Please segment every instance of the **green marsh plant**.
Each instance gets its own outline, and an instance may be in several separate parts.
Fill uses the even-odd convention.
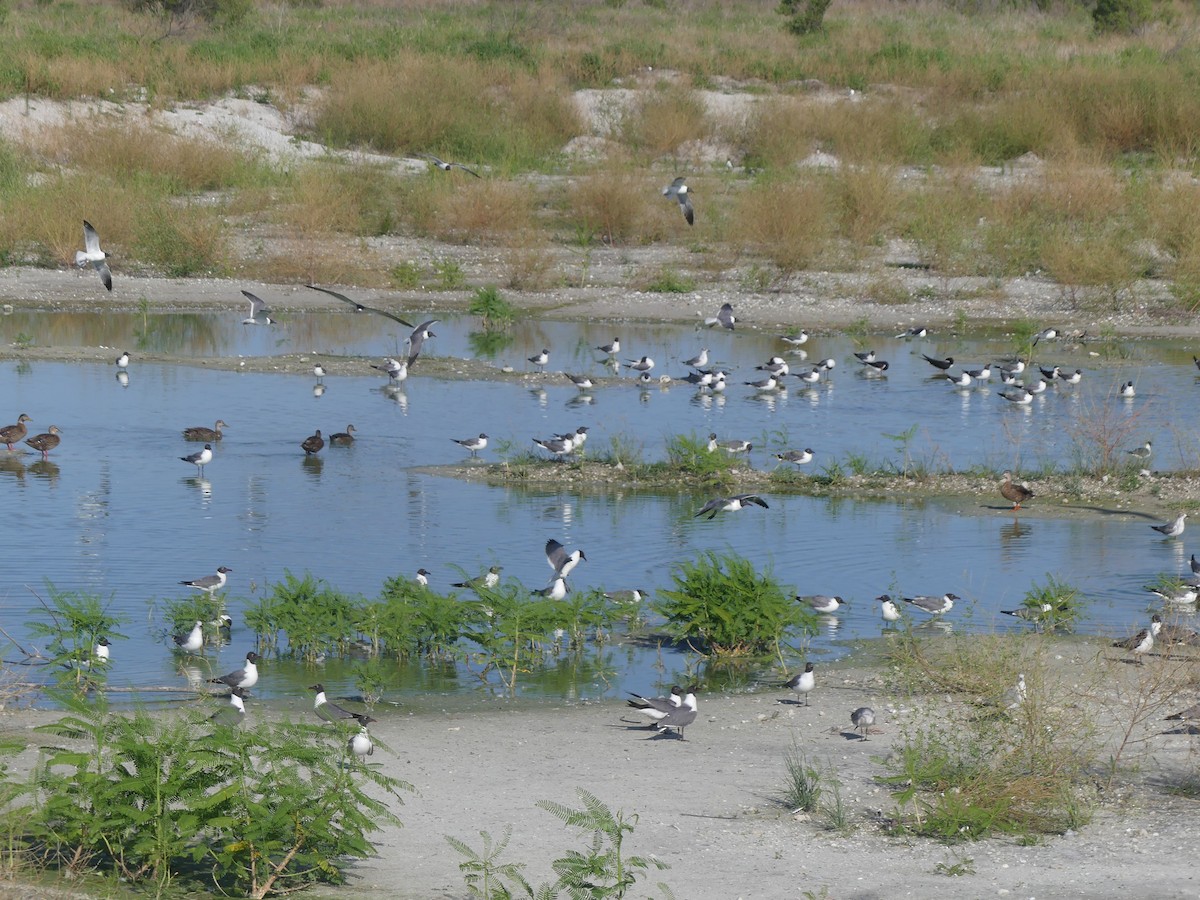
[[[47,581],[45,597],[34,591],[39,604],[32,612],[34,617],[26,624],[32,638],[45,640],[41,651],[57,686],[83,693],[105,683],[108,665],[94,658],[94,649],[101,638],[120,639],[126,637],[117,630],[122,623],[122,618],[109,612],[112,600],[105,601],[97,595],[72,591],[61,591]]]

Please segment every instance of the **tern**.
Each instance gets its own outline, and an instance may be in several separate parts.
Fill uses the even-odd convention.
[[[586,560],[587,558],[583,550],[579,548],[567,554],[564,545],[554,539],[549,539],[544,548],[547,561],[557,576],[565,578],[572,572],[581,560]]]
[[[809,706],[809,694],[815,685],[814,663],[808,662],[803,670],[781,685],[795,692],[797,697],[804,696],[805,706]]]
[[[464,439],[450,439],[454,442],[469,450],[472,457],[477,456],[479,451],[485,449],[488,443],[488,435],[481,432],[478,436]]]
[[[250,306],[250,311],[248,317],[242,320],[242,325],[270,325],[275,324],[275,320],[269,316],[270,310],[266,308],[265,301],[249,291],[243,290],[240,292],[249,300]]]
[[[850,716],[852,724],[861,734],[864,741],[868,739],[867,737],[870,727],[875,723],[875,713],[873,709],[869,707],[861,707],[854,710]]]
[[[437,168],[443,171],[448,172],[455,168],[460,169],[477,178],[482,178],[479,174],[465,165],[455,162],[447,162],[431,154],[422,154],[422,157],[429,161]]]
[[[213,454],[211,444],[206,443],[201,450],[189,455],[178,458],[182,461],[194,464],[197,467],[199,475],[203,476],[204,468],[213,459]]]
[[[747,508],[751,505],[757,505],[763,508],[769,508],[767,503],[760,496],[753,494],[741,494],[726,498],[717,498],[709,500],[693,517],[699,517],[707,514],[709,520],[713,519],[718,512],[732,512]]]
[[[223,684],[233,689],[246,690],[257,684],[259,676],[258,669],[256,664],[260,657],[252,651],[245,656],[245,663],[243,667],[218,678],[209,679],[209,683]]]
[[[101,249],[99,237],[95,229],[88,221],[84,220],[83,225],[85,250],[75,252],[76,265],[81,268],[90,263],[99,274],[102,282],[108,291],[112,292],[112,277],[110,269],[106,261],[107,254]]]
[[[356,312],[368,312],[385,317],[412,329],[411,323],[389,312],[364,305],[338,292],[312,284],[306,284],[308,288],[334,297],[354,307]]]
[[[689,225],[694,225],[694,209],[690,197],[689,189],[686,184],[684,176],[679,176],[673,180],[671,184],[662,189],[662,195],[672,197],[678,201],[682,214]]]
[[[225,566],[220,566],[213,575],[204,576],[197,579],[178,582],[179,584],[189,586],[205,592],[211,596],[224,587],[227,581],[227,574],[233,570]]]
[[[718,325],[728,330],[734,330],[736,319],[734,315],[732,305],[726,301],[721,307],[715,317],[704,317],[704,325],[710,327]]]

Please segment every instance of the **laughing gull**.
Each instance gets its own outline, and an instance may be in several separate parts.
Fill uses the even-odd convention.
[[[223,684],[233,689],[245,690],[251,688],[257,684],[259,675],[256,663],[260,657],[252,651],[246,654],[244,666],[221,677],[208,679],[209,683]]]
[[[503,566],[493,565],[486,572],[481,575],[459,583],[453,583],[451,587],[463,588],[475,590],[480,588],[491,589],[497,586],[500,580],[500,572]]]
[[[869,707],[861,707],[854,710],[850,716],[852,724],[861,734],[864,741],[868,739],[867,737],[870,727],[875,723],[875,713],[873,709]]]
[[[814,595],[797,595],[794,600],[808,606],[817,613],[830,614],[837,612],[841,606],[849,602],[838,596]]]
[[[898,339],[923,338],[927,336],[929,330],[924,326],[914,326],[894,336]]]
[[[187,456],[180,457],[179,460],[194,464],[197,468],[200,476],[203,476],[204,468],[213,458],[213,454],[211,444],[206,443],[201,450]]]
[[[591,377],[586,375],[577,375],[565,373],[567,378],[581,391],[585,391],[594,387],[595,383]]]
[[[718,325],[728,330],[734,330],[736,319],[734,315],[732,305],[726,301],[720,308],[716,317],[704,317],[704,325],[710,327]]]
[[[757,391],[763,392],[774,391],[779,383],[773,375],[768,375],[766,378],[751,382],[744,382],[745,385],[753,388]]]
[[[573,442],[573,450],[578,451],[582,449],[588,438],[589,427],[585,426],[579,426],[572,432],[556,435],[555,437],[561,439],[569,439]]]
[[[477,456],[479,451],[485,449],[488,443],[488,435],[481,432],[478,436],[464,439],[450,439],[454,442],[469,450],[472,457]]]
[[[202,577],[194,580],[180,581],[179,584],[189,586],[207,592],[210,596],[224,587],[227,581],[227,574],[233,570],[225,566],[219,566],[215,574]]]
[[[545,588],[539,590],[531,591],[531,595],[537,595],[549,600],[560,601],[565,598],[570,589],[567,585],[564,577],[560,575],[556,575]]]
[[[684,739],[682,730],[696,719],[698,707],[697,700],[693,689],[689,688],[680,705],[676,708],[669,709],[662,719],[658,720],[656,726],[661,732],[671,728],[675,729],[680,739]]]
[[[805,666],[804,670],[785,682],[781,686],[789,689],[796,693],[798,698],[803,695],[805,702],[805,706],[809,706],[809,694],[815,685],[814,663],[808,662]]]
[[[1064,374],[1060,371],[1058,375],[1059,380],[1069,385],[1076,385],[1080,383],[1083,374],[1081,369],[1077,369],[1072,373]]]
[[[743,494],[725,498],[710,499],[694,517],[699,517],[708,514],[707,518],[711,520],[721,511],[732,512],[746,508],[751,504],[760,506],[764,508],[769,508],[767,503],[758,495],[750,494]]]
[[[1147,588],[1148,591],[1170,604],[1189,606],[1195,604],[1200,592],[1195,586],[1186,584],[1174,589]]]
[[[924,359],[933,366],[938,369],[944,371],[953,366],[955,360],[951,357],[948,357],[941,359],[931,357],[925,354],[921,354]]]
[[[743,439],[733,439],[721,442],[717,441],[717,434],[714,432],[709,434],[709,438],[706,448],[708,452],[712,453],[721,448],[730,454],[746,452],[750,452],[753,446],[751,442]]]
[[[275,320],[271,318],[269,314],[270,310],[266,308],[265,301],[249,291],[243,290],[240,292],[249,300],[250,306],[250,311],[248,317],[242,320],[242,325],[270,325],[275,324]]]
[[[872,375],[876,374],[881,375],[887,372],[890,366],[889,362],[885,360],[864,360],[862,362],[865,368],[861,370],[864,374]]]
[[[962,598],[952,593],[947,593],[940,596],[919,595],[914,597],[901,597],[903,601],[932,615],[939,615],[947,613],[951,610],[956,601]]]
[[[1006,401],[1019,405],[1027,405],[1031,403],[1034,395],[1023,387],[1018,387],[1013,389],[1001,392],[999,396]]]
[[[992,363],[985,363],[983,366],[971,369],[964,369],[964,372],[973,379],[986,382],[990,380],[992,372]]]
[[[319,429],[314,434],[307,437],[300,443],[301,448],[305,451],[306,457],[319,452],[326,445]]]
[[[348,446],[354,443],[354,439],[353,435],[356,430],[353,424],[348,424],[345,432],[337,432],[330,435],[328,443],[332,446]]]
[[[10,451],[14,449],[13,445],[17,442],[22,440],[27,436],[28,431],[25,423],[33,421],[27,414],[22,413],[15,424],[6,426],[0,429],[0,442],[5,443]]]
[[[1183,534],[1185,527],[1185,521],[1188,516],[1187,512],[1181,512],[1174,521],[1159,525],[1152,525],[1151,528],[1159,532],[1168,538],[1177,538]]]
[[[349,738],[347,746],[350,752],[361,759],[373,754],[374,746],[369,735],[368,728],[366,723],[373,720],[368,716],[364,716],[360,721],[363,723],[358,733]]]
[[[1155,638],[1161,629],[1162,625],[1161,617],[1156,614],[1152,616],[1150,627],[1142,630],[1133,636],[1126,639],[1114,642],[1111,646],[1130,651],[1139,664],[1144,664],[1143,656],[1153,648]]]
[[[620,338],[614,337],[611,343],[605,345],[601,345],[595,348],[605,354],[609,357],[613,357],[619,354],[620,350]]]
[[[945,377],[953,385],[960,388],[968,388],[973,384],[973,379],[971,375],[965,371],[957,375],[946,374]]]
[[[623,589],[618,591],[604,592],[603,596],[613,602],[622,604],[639,603],[650,596],[650,592],[643,589]]]
[[[409,328],[413,327],[411,323],[389,312],[366,306],[338,292],[311,284],[305,286],[313,290],[319,291],[334,297],[354,307],[356,312],[370,312],[390,319]]]
[[[789,450],[775,454],[775,458],[782,462],[792,463],[798,466],[807,464],[811,462],[813,458],[813,451],[810,447],[803,450]]]
[[[217,419],[213,429],[202,426],[189,427],[183,430],[184,440],[193,441],[213,442],[222,440],[222,428],[229,427],[223,419]]]
[[[1041,340],[1056,340],[1059,334],[1058,330],[1052,327],[1048,327],[1038,332],[1033,338],[1031,346],[1035,346]]]
[[[675,685],[670,689],[670,695],[666,697],[654,698],[645,698],[630,691],[631,698],[626,701],[628,706],[637,710],[650,718],[652,726],[663,719],[671,710],[679,708],[682,704],[684,691],[682,687]]]
[[[324,375],[325,377],[326,371],[323,366],[318,362],[313,365],[313,374],[318,383],[322,382]]]
[[[128,367],[131,360],[130,354],[126,351],[123,351],[114,361],[116,366],[120,369],[125,369]]]
[[[84,219],[83,226],[85,250],[75,252],[76,265],[81,268],[91,263],[99,275],[103,284],[108,291],[112,292],[112,275],[106,260],[107,255],[101,248],[98,234],[95,229],[88,221]]]
[[[661,191],[664,196],[672,197],[678,201],[682,214],[689,225],[694,225],[694,209],[691,202],[689,189],[685,182],[685,176],[679,176]]]
[[[46,433],[39,434],[27,439],[25,443],[35,450],[40,452],[43,460],[48,460],[48,452],[58,446],[61,440],[60,435],[61,433],[57,426],[51,425]]]
[[[437,335],[430,330],[430,326],[440,320],[428,320],[415,328],[407,340],[409,344],[409,353],[407,359],[407,367],[412,367],[423,348],[424,341]]]
[[[900,608],[896,606],[890,595],[885,594],[876,598],[881,604],[881,613],[885,623],[885,627],[901,620],[901,615]]]
[[[788,363],[782,358],[778,356],[773,356],[764,363],[755,367],[758,371],[764,371],[778,378],[789,374],[790,368]]]
[[[1130,399],[1136,397],[1136,392],[1133,381],[1128,381],[1119,387],[1119,396],[1126,399]]]
[[[1176,713],[1167,716],[1164,720],[1193,720],[1200,719],[1200,703],[1196,703],[1189,707]]]
[[[654,368],[655,364],[653,359],[647,356],[643,356],[638,360],[629,360],[625,363],[625,367],[629,368],[641,374],[648,374]]]
[[[1031,499],[1035,496],[1033,491],[1023,484],[1012,482],[1012,472],[1007,470],[1003,474],[1003,480],[1000,486],[1000,493],[1007,500],[1012,502],[1014,511],[1021,508],[1021,504]]]
[[[421,156],[430,162],[441,171],[448,172],[456,168],[464,171],[472,175],[477,178],[482,178],[479,174],[461,163],[444,161],[437,157],[431,154],[421,154]]]
[[[1142,446],[1126,451],[1127,454],[1144,463],[1148,461],[1152,455],[1152,442],[1148,439]]]
[[[1047,385],[1044,380],[1039,379],[1038,381],[1025,385],[1026,392],[1036,396],[1045,392]]]
[[[533,356],[527,358],[529,362],[533,364],[539,371],[544,373],[545,368],[549,361],[549,350],[544,348],[543,350]]]
[[[1061,371],[1061,367],[1056,365],[1051,368],[1047,368],[1039,366],[1039,370],[1043,377],[1048,381],[1055,381],[1059,376]]]
[[[786,343],[791,347],[795,348],[799,347],[808,341],[810,335],[803,329],[793,335],[781,335],[779,339]]]
[[[203,633],[201,621],[196,621],[191,630],[182,634],[175,634],[172,638],[178,649],[184,652],[191,653],[197,653],[203,646]]]
[[[244,721],[245,713],[244,699],[245,695],[241,689],[234,685],[228,697],[230,703],[209,717],[209,722],[223,726],[234,726]]]
[[[872,349],[867,351],[858,351],[853,354],[861,363],[871,363],[877,360],[876,351]]]
[[[815,384],[821,380],[823,372],[822,368],[816,366],[801,372],[792,373],[792,377],[796,377],[809,384]]]
[[[584,550],[580,549],[567,553],[563,544],[554,539],[549,539],[546,543],[544,549],[548,564],[555,572],[557,576],[565,578],[571,573],[581,560],[587,560]]]
[[[111,644],[106,637],[101,637],[97,642],[93,650],[93,659],[97,662],[107,663],[111,660],[110,650]]]
[[[709,348],[706,347],[701,349],[698,354],[687,360],[682,361],[682,365],[694,368],[702,368],[707,365],[708,361]]]
[[[371,367],[384,372],[389,376],[390,382],[400,382],[405,380],[408,376],[408,365],[407,361],[397,361],[395,358],[387,357],[382,365],[371,364]]]
[[[369,717],[362,713],[353,712],[333,703],[328,701],[324,688],[321,682],[308,687],[315,692],[314,709],[319,718],[327,722],[342,721],[354,719],[362,723]]]
[[[556,458],[561,459],[572,452],[574,448],[574,441],[569,438],[558,438],[544,439],[532,438],[532,441]]]
[[[431,573],[423,567],[417,570],[414,580],[420,585],[424,587],[427,587],[429,583],[429,577]]]

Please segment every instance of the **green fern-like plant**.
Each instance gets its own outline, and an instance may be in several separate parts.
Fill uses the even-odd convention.
[[[123,620],[107,610],[112,600],[105,602],[96,595],[70,591],[61,591],[47,581],[46,598],[34,592],[39,604],[33,611],[34,618],[26,626],[33,637],[45,639],[43,654],[49,657],[50,669],[58,686],[84,692],[104,683],[108,671],[104,661],[93,658],[93,649],[101,638],[125,638],[116,630]]]
[[[467,858],[458,864],[471,896],[492,900],[512,900],[515,890],[520,890],[524,896],[533,897],[535,892],[522,874],[526,863],[514,862],[500,863],[499,858],[507,847],[511,836],[511,825],[506,825],[503,833],[499,840],[494,841],[491,834],[484,829],[479,832],[483,840],[483,849],[477,852],[463,841],[448,835],[444,836],[450,846]]]

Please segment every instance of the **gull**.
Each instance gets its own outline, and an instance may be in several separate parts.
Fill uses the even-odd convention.
[[[776,379],[773,375],[769,375],[765,378],[757,381],[743,383],[747,386],[750,386],[757,391],[765,392],[775,390],[778,384]]]
[[[28,431],[25,423],[33,421],[27,414],[22,413],[15,424],[6,426],[0,428],[0,442],[5,443],[10,451],[14,449],[13,445],[17,442],[22,440],[27,436]]]
[[[1039,380],[1031,384],[1025,386],[1026,391],[1032,395],[1037,395],[1045,392],[1047,386],[1045,381],[1039,379]]]
[[[275,324],[275,320],[270,317],[264,301],[254,294],[245,290],[240,291],[250,301],[250,312],[248,317],[242,320],[242,325],[268,325]]]
[[[809,334],[804,330],[802,330],[793,335],[781,335],[779,338],[793,348],[798,348],[809,340]]]
[[[320,451],[324,447],[325,442],[319,429],[314,434],[307,437],[299,444],[304,451],[307,457]]]
[[[430,572],[424,568],[419,568],[416,573],[414,580],[420,585],[424,587],[428,587]]]
[[[204,576],[197,579],[178,582],[179,584],[189,586],[205,592],[211,596],[218,590],[222,589],[227,581],[227,574],[233,570],[224,566],[220,566],[213,575]]]
[[[707,519],[712,520],[718,512],[734,512],[748,507],[753,504],[765,508],[769,508],[767,503],[760,496],[753,494],[741,494],[726,498],[717,498],[709,500],[693,517],[699,517],[708,512]]]
[[[1200,575],[1200,561],[1198,561],[1194,553],[1190,557],[1189,563],[1190,569],[1193,575]]]
[[[889,361],[881,360],[868,361],[864,360],[863,363],[866,368],[861,371],[869,375],[881,375],[885,373],[890,366]]]
[[[966,388],[971,386],[973,382],[973,377],[965,371],[956,376],[948,374],[944,376],[950,383],[960,388]]]
[[[1165,720],[1193,720],[1200,719],[1200,703],[1196,703],[1189,707],[1176,713],[1166,716]]]
[[[579,426],[572,432],[564,434],[555,435],[556,439],[564,440],[568,439],[572,441],[574,451],[581,450],[588,438],[588,426]]]
[[[775,458],[783,462],[793,463],[798,466],[807,464],[813,460],[813,451],[809,448],[802,450],[789,450],[775,454]]]
[[[814,384],[820,381],[822,376],[823,370],[819,367],[815,366],[810,369],[802,372],[792,373],[793,377],[796,377],[809,384]]]
[[[61,440],[60,436],[61,432],[57,426],[51,425],[46,433],[39,434],[26,440],[25,443],[35,450],[40,452],[44,461],[48,459],[49,451],[57,447]]]
[[[209,722],[217,725],[232,726],[237,724],[245,719],[244,693],[239,687],[233,687],[229,695],[229,704],[209,717]]]
[[[90,262],[98,273],[106,289],[111,292],[112,288],[112,275],[106,260],[106,254],[101,248],[98,234],[95,229],[88,221],[84,219],[83,224],[85,250],[75,252],[76,265],[82,268]]]
[[[836,360],[832,358],[826,358],[819,361],[816,365],[816,367],[821,369],[826,372],[831,372],[836,366]]]
[[[900,610],[889,595],[885,594],[876,598],[881,604],[881,614],[886,624],[893,624],[901,619],[901,614]]]
[[[563,544],[554,539],[549,539],[544,548],[547,561],[557,576],[564,578],[570,574],[581,560],[587,560],[586,555],[582,549],[577,549],[568,554]]]
[[[315,363],[313,367],[313,374],[319,384],[322,380],[326,372],[323,366],[319,363]]]
[[[97,642],[93,650],[93,657],[96,662],[107,663],[111,660],[110,651],[111,644],[106,637],[101,637]]]
[[[611,343],[599,346],[595,348],[610,357],[616,356],[620,351],[620,343],[619,338],[614,337]]]
[[[1133,380],[1122,384],[1119,390],[1119,396],[1126,399],[1134,398],[1136,394]]]
[[[1018,618],[1024,621],[1038,623],[1049,613],[1053,611],[1054,607],[1048,603],[1043,603],[1036,606],[1025,606],[1010,610],[999,610],[1002,614]]]
[[[549,350],[544,348],[543,350],[533,356],[526,359],[536,367],[540,372],[544,372],[546,366],[549,360]]]
[[[130,354],[126,351],[124,351],[115,359],[115,365],[122,370],[127,368],[131,360]]]
[[[198,426],[186,428],[182,432],[185,439],[191,441],[203,441],[207,442],[218,441],[222,440],[222,429],[229,426],[223,419],[218,419],[212,429],[202,426]]]
[[[781,685],[795,692],[798,696],[804,696],[805,706],[809,706],[809,694],[815,685],[814,663],[808,662],[803,670]]]
[[[914,597],[901,597],[903,601],[932,615],[939,615],[949,612],[952,608],[955,601],[961,598],[951,592],[940,596],[919,595]]]
[[[1077,385],[1081,381],[1083,373],[1081,369],[1076,369],[1073,373],[1068,374],[1064,374],[1060,371],[1058,374],[1058,379],[1070,385]]]
[[[1177,590],[1166,590],[1155,588],[1147,588],[1148,592],[1152,593],[1169,603],[1180,605],[1191,605],[1195,603],[1200,593],[1194,585],[1181,585]]]
[[[1009,369],[1000,366],[999,372],[1001,383],[1007,386],[1017,385],[1018,381],[1018,375]]]
[[[875,361],[877,357],[875,350],[867,350],[869,351],[855,352],[854,355],[860,362],[866,363],[870,363]]]
[[[487,589],[492,589],[499,583],[502,566],[494,565],[481,575],[463,582],[457,583],[452,583],[452,587],[472,589],[477,589],[481,587]]]
[[[875,713],[873,709],[869,707],[861,707],[856,709],[852,712],[850,717],[853,726],[861,732],[862,740],[868,740],[867,735],[870,728],[875,722]]]
[[[673,180],[671,184],[662,189],[663,196],[673,197],[678,201],[683,215],[689,225],[694,225],[694,211],[689,192],[684,176],[679,176]]]
[[[180,634],[174,635],[173,640],[176,645],[181,651],[189,653],[194,653],[200,650],[203,645],[202,621],[196,621],[194,625],[190,631]]]
[[[488,435],[481,432],[478,436],[464,439],[450,439],[454,442],[469,450],[472,457],[477,456],[479,451],[487,447],[488,441]]]
[[[1126,639],[1114,642],[1111,646],[1132,652],[1139,664],[1144,664],[1143,656],[1151,650],[1155,639],[1162,627],[1161,617],[1156,614],[1151,617],[1151,627],[1142,630],[1133,636]]]
[[[1142,446],[1126,451],[1127,454],[1132,456],[1139,460],[1144,462],[1149,460],[1152,455],[1152,442],[1147,440]]]
[[[482,178],[479,174],[461,163],[445,161],[431,154],[421,154],[422,157],[426,159],[439,169],[443,171],[448,172],[455,168],[460,169],[478,178]]]
[[[245,663],[243,667],[218,678],[208,679],[209,683],[223,684],[233,689],[244,690],[253,687],[258,681],[259,676],[258,669],[256,664],[260,657],[252,651],[245,656]]]
[[[639,603],[650,596],[650,592],[644,589],[627,589],[618,591],[604,592],[603,596],[613,602],[625,604],[632,603]]]
[[[1159,525],[1149,526],[1169,538],[1177,538],[1183,534],[1185,527],[1185,521],[1188,515],[1185,511],[1178,515],[1174,521]]]
[[[565,578],[561,575],[556,575],[544,589],[529,592],[533,595],[537,595],[549,600],[560,601],[564,599],[569,591]]]
[[[553,456],[560,459],[571,453],[574,448],[574,441],[568,438],[560,438],[544,439],[532,438],[533,442],[544,449]]]
[[[1052,381],[1058,378],[1061,371],[1061,367],[1055,366],[1049,369],[1039,366],[1039,370],[1044,378],[1048,381]]]
[[[709,356],[709,348],[705,347],[700,350],[698,354],[689,359],[682,362],[684,366],[696,368],[701,368],[707,365]]]
[[[319,291],[334,297],[354,307],[356,312],[370,312],[390,319],[410,328],[414,327],[411,323],[389,312],[375,308],[369,307],[350,298],[338,292],[311,284],[305,286],[313,290]]]
[[[704,325],[710,327],[718,325],[728,330],[734,330],[736,319],[734,315],[732,305],[726,301],[721,307],[715,317],[708,317],[704,318]]]
[[[1034,395],[1023,387],[1019,387],[1011,390],[1001,392],[998,396],[1007,401],[1019,405],[1028,405],[1032,403]]]
[[[896,339],[919,338],[923,338],[927,336],[929,330],[924,326],[913,326],[907,330],[896,335]]]
[[[652,358],[644,356],[637,360],[628,360],[624,366],[642,374],[647,374],[653,369],[655,364]]]
[[[1021,508],[1021,504],[1033,498],[1035,493],[1023,484],[1012,482],[1012,472],[1007,470],[1003,474],[1003,480],[1000,486],[1000,493],[1007,500],[1012,502],[1014,511]]]
[[[718,449],[722,449],[731,454],[749,452],[752,450],[753,444],[748,441],[740,439],[733,439],[721,442],[718,442],[716,433],[710,433],[708,443],[706,448],[709,453],[714,452]]]
[[[316,692],[314,703],[314,710],[320,719],[329,722],[354,719],[362,723],[369,717],[364,714],[353,712],[327,700],[325,689],[320,682],[307,688]]]
[[[384,372],[388,374],[390,382],[400,382],[406,380],[408,376],[408,361],[397,361],[395,358],[387,357],[382,365],[371,364],[371,367]]]
[[[203,476],[204,468],[213,458],[213,454],[211,444],[206,443],[201,450],[189,455],[178,458],[182,461],[188,462],[196,465],[199,475]]]
[[[1022,704],[1026,703],[1028,698],[1028,693],[1024,673],[1019,673],[1016,684],[1011,688],[1005,691],[1004,698],[1007,702],[1006,709],[1011,710],[1019,708]]]
[[[1053,340],[1057,338],[1059,334],[1058,330],[1052,327],[1047,327],[1039,332],[1033,337],[1031,346],[1035,346],[1041,340]]]
[[[347,745],[350,752],[361,759],[373,754],[374,746],[369,735],[367,723],[374,721],[370,716],[362,716],[359,720],[362,724],[359,732],[348,739]]]
[[[964,372],[969,375],[975,380],[984,381],[990,380],[992,372],[991,363],[987,363],[981,367],[970,369],[964,369]]]
[[[770,374],[777,377],[781,377],[789,374],[789,364],[779,356],[773,356],[763,364],[756,366],[756,370],[768,372]]]
[[[816,612],[824,614],[831,614],[838,611],[841,606],[848,603],[839,596],[813,595],[798,596],[796,601],[808,606]]]
[[[626,701],[628,706],[639,711],[653,720],[651,724],[661,721],[671,710],[679,708],[682,704],[683,688],[677,685],[671,687],[669,697],[653,698],[646,698],[630,691],[631,699]]]
[[[595,386],[595,382],[588,375],[574,375],[569,373],[565,373],[567,378],[581,391],[585,391],[590,389]]]
[[[432,337],[436,337],[436,334],[431,331],[428,327],[440,320],[428,320],[415,328],[408,338],[409,348],[409,354],[407,360],[407,366],[412,367],[421,352],[425,340]]]
[[[664,717],[657,722],[657,728],[664,731],[671,728],[675,729],[680,739],[683,739],[683,729],[694,721],[697,715],[697,702],[694,691],[689,689],[678,708],[670,709]]]
[[[356,430],[353,424],[348,424],[345,432],[337,432],[330,435],[328,443],[332,446],[348,446],[354,443],[354,439],[353,434]]]

